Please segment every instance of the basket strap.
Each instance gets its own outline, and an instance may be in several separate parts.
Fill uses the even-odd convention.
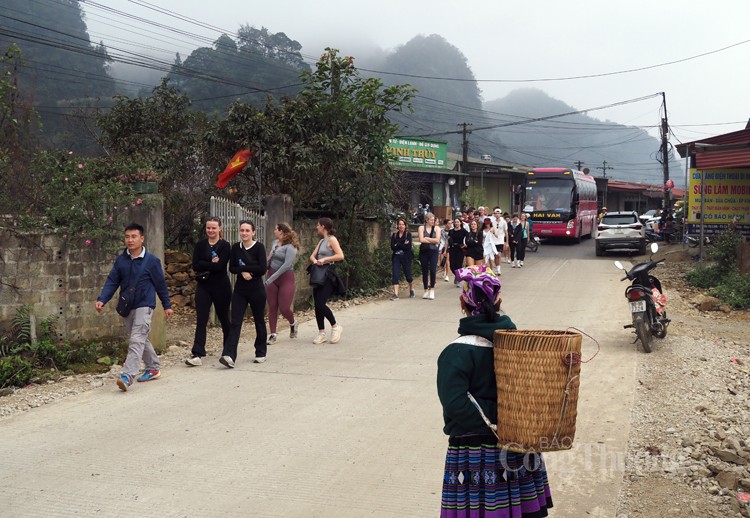
[[[498,428],[496,424],[491,423],[487,416],[486,416],[478,403],[474,397],[471,393],[467,391],[467,396],[470,401],[476,408],[479,412],[483,420],[497,438],[499,441],[500,439],[497,430]]]
[[[476,335],[463,335],[452,341],[451,343],[458,343],[483,347],[493,348],[493,343],[489,340],[483,337]]]

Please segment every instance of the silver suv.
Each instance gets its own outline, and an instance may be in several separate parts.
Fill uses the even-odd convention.
[[[642,255],[646,253],[645,226],[640,220],[636,212],[632,211],[630,212],[609,212],[604,215],[597,228],[595,240],[595,248],[597,256],[602,256],[606,250],[634,250]]]

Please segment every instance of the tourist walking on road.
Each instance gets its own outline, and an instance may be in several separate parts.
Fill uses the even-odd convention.
[[[509,226],[510,248],[511,265],[513,268],[520,267],[518,255],[520,252],[520,242],[522,238],[523,228],[517,215],[514,215]]]
[[[330,276],[326,275],[326,280],[322,285],[314,286],[313,291],[316,321],[319,332],[317,337],[313,340],[313,344],[321,344],[327,342],[327,337],[325,329],[325,319],[332,325],[330,343],[334,344],[339,342],[343,331],[343,326],[337,323],[332,311],[327,305],[328,298],[335,293],[337,288]],[[318,234],[322,237],[309,259],[311,264],[321,267],[332,268],[335,262],[343,261],[345,257],[335,233],[333,222],[330,218],[324,217],[318,220],[316,227]],[[333,271],[333,276],[337,275]]]
[[[460,269],[457,273],[462,282],[460,305],[466,316],[459,321],[459,337],[443,350],[437,361],[437,383],[438,395],[443,408],[444,432],[449,438],[442,488],[441,517],[474,516],[492,516],[500,518],[544,517],[552,504],[546,469],[541,453],[515,453],[498,446],[497,438],[468,398],[468,392],[476,400],[489,420],[501,428],[504,423],[497,423],[497,389],[494,367],[493,335],[496,330],[517,328],[507,315],[499,315],[501,282],[489,267],[479,266]]]
[[[464,227],[462,220],[456,217],[453,222],[453,226],[448,234],[448,245],[450,269],[454,276],[454,284],[458,287],[459,281],[455,272],[462,267],[465,259],[465,243],[468,232]]]
[[[295,339],[298,334],[298,323],[295,318],[292,307],[295,291],[295,283],[294,266],[300,246],[298,236],[287,223],[278,223],[274,229],[274,239],[268,259],[268,269],[267,278],[265,282],[269,311],[268,315],[270,332],[267,343],[272,345],[277,339],[277,324],[279,310],[290,325],[290,338]]]
[[[483,262],[483,235],[476,220],[472,220],[470,223],[470,229],[467,234],[465,242],[466,248],[466,256],[468,266],[477,265],[481,265]]]
[[[520,223],[522,230],[521,237],[519,243],[519,247],[517,251],[518,258],[519,262],[519,266],[523,267],[526,253],[526,249],[528,241],[531,237],[531,226],[528,221],[526,213],[520,213]]]
[[[420,244],[419,257],[422,273],[422,277],[424,290],[423,299],[435,299],[434,291],[437,273],[438,251],[441,233],[440,227],[435,224],[435,215],[428,212],[425,216],[425,224],[418,227],[418,237]]]
[[[403,270],[405,278],[409,286],[409,294],[410,298],[414,298],[415,294],[413,287],[412,263],[414,255],[412,234],[407,229],[407,223],[405,218],[398,218],[397,223],[397,230],[391,235],[390,244],[392,252],[392,282],[393,294],[390,299],[393,301],[398,300],[400,271]]]
[[[117,256],[95,305],[96,312],[101,313],[105,304],[110,300],[119,287],[120,298],[130,297],[129,312],[123,316],[123,322],[129,338],[128,353],[116,385],[123,391],[127,391],[140,370],[141,360],[146,364],[142,375],[137,378],[137,382],[147,382],[160,377],[160,361],[149,338],[151,321],[156,305],[157,293],[165,312],[166,318],[171,318],[173,312],[161,263],[159,259],[147,251],[144,245],[144,227],[138,224],[132,223],[125,228],[124,234],[125,250]]]
[[[196,290],[195,294],[196,326],[193,345],[190,358],[185,360],[186,366],[202,366],[202,358],[206,356],[206,335],[211,305],[213,305],[222,329],[222,344],[226,344],[230,331],[230,317],[229,313],[232,290],[227,271],[231,247],[229,243],[223,239],[221,220],[217,217],[210,217],[206,220],[205,231],[207,237],[197,242],[193,250],[192,263],[193,269],[196,273]]]
[[[248,220],[242,220],[239,227],[240,241],[232,246],[230,255],[229,268],[230,272],[237,275],[231,305],[231,332],[219,361],[228,368],[234,368],[237,357],[238,346],[246,310],[248,305],[250,306],[255,326],[256,335],[254,344],[255,348],[255,363],[262,363],[266,361],[267,343],[267,332],[265,322],[266,291],[263,276],[267,270],[267,260],[264,245],[255,240],[256,230],[255,224]]]

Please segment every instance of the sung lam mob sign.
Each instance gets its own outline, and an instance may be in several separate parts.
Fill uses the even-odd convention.
[[[750,169],[720,169],[703,171],[691,168],[689,178],[689,210],[687,214],[688,234],[700,234],[700,224],[703,219],[704,234],[717,234],[726,229],[732,220],[738,223],[737,228],[745,237],[750,237]],[[701,204],[704,208],[701,215]]]

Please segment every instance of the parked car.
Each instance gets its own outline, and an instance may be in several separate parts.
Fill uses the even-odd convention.
[[[627,250],[636,251],[642,255],[646,253],[646,247],[645,226],[640,220],[638,214],[634,211],[628,212],[610,212],[604,215],[597,228],[595,239],[595,250],[597,256],[602,256],[606,250]]]
[[[646,220],[644,224],[647,230],[655,232],[659,225],[660,225],[661,218],[660,216],[656,216]]]
[[[652,209],[647,211],[639,216],[640,221],[645,224],[648,220],[659,215],[660,211],[656,209]]]

